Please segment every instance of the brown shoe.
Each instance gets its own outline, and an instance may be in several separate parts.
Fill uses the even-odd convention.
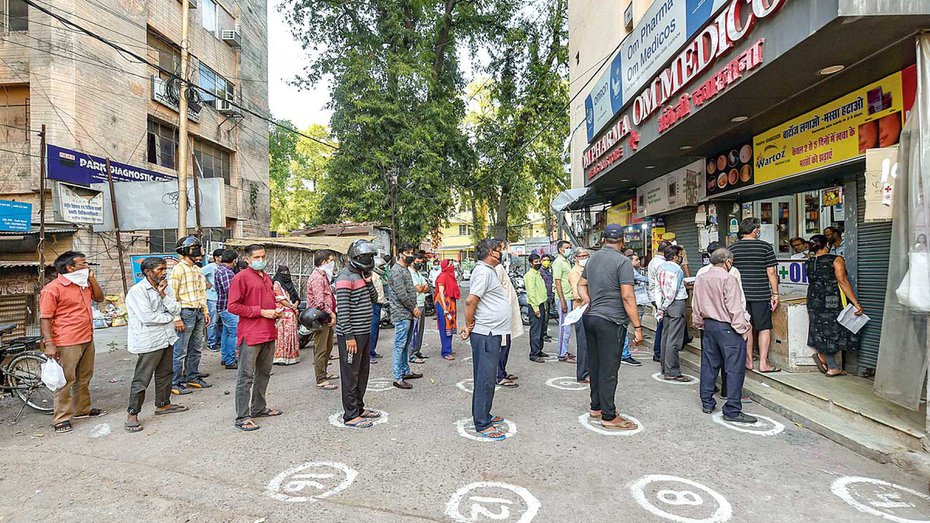
[[[394,387],[406,390],[412,389],[413,388],[411,384],[410,384],[405,380],[403,379],[399,381],[394,381],[392,384]]]
[[[598,410],[590,410],[589,413],[589,417],[593,419],[601,419],[602,415],[602,411]]]

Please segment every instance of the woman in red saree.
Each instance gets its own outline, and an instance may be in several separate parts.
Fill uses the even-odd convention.
[[[442,260],[440,275],[436,278],[434,299],[438,327],[441,344],[441,356],[447,360],[454,360],[452,345],[453,336],[457,335],[457,301],[461,296],[455,273],[455,269],[452,260]]]

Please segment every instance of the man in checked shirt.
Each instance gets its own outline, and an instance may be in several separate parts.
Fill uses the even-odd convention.
[[[179,336],[173,347],[173,367],[172,394],[189,394],[194,389],[213,387],[202,379],[208,375],[199,372],[199,367],[205,331],[210,321],[206,297],[206,280],[196,262],[196,258],[203,255],[201,241],[193,235],[180,239],[177,244],[176,251],[180,256],[180,262],[173,268],[169,281],[169,286],[181,308],[180,315],[175,318],[175,329]]]

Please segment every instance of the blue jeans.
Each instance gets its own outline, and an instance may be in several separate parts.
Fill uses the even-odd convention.
[[[559,358],[563,358],[567,355],[569,347],[570,336],[573,326],[564,324],[565,316],[573,309],[573,303],[570,299],[566,301],[566,312],[562,312],[561,303],[557,298],[555,307],[556,306],[558,310],[559,324],[558,355]]]
[[[394,381],[398,381],[402,380],[404,375],[410,373],[408,354],[408,339],[412,326],[413,320],[403,320],[395,323],[395,337],[392,356],[392,368]]]
[[[221,347],[221,356],[223,365],[231,365],[237,363],[236,353],[237,341],[237,330],[239,317],[225,310],[218,313],[219,319],[218,330],[220,331]]]
[[[490,412],[492,407],[496,383],[495,379],[499,363],[503,336],[483,335],[472,333],[470,337],[473,359],[472,364],[474,389],[472,401],[472,413],[476,430],[481,431],[490,427],[492,417]]]
[[[723,408],[724,415],[734,417],[741,413],[742,406],[741,402],[742,388],[745,376],[746,343],[730,324],[706,319],[702,339],[700,397],[704,408],[711,409],[716,405],[713,395],[717,375],[722,370],[725,377],[723,390],[726,394],[727,400]]]
[[[215,347],[221,344],[221,328],[219,324],[219,316],[217,310],[217,305],[216,300],[207,300],[207,306],[210,317],[210,324],[207,328],[207,347]]]
[[[662,328],[663,321],[657,321],[657,327],[655,331],[654,350],[654,359],[661,359],[661,350]]]
[[[378,342],[380,331],[380,324],[382,308],[382,304],[378,303],[374,303],[372,307],[372,313],[373,311],[370,333],[370,356],[374,356],[376,353],[376,347]]]
[[[199,366],[201,358],[202,346],[204,338],[204,330],[205,318],[201,309],[190,309],[186,308],[181,310],[180,316],[186,329],[181,333],[173,348],[173,385],[180,385],[198,377]]]

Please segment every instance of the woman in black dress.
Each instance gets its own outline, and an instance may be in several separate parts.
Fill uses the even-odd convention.
[[[858,348],[858,336],[839,324],[836,318],[845,307],[843,295],[846,301],[854,306],[856,316],[861,315],[863,311],[848,279],[844,257],[829,253],[830,245],[825,236],[817,234],[810,239],[810,251],[812,257],[805,262],[808,280],[807,306],[809,314],[809,327],[808,344],[817,350],[814,359],[819,369],[829,377],[840,376],[848,373],[840,368],[836,360],[836,354],[845,350],[853,351]]]

